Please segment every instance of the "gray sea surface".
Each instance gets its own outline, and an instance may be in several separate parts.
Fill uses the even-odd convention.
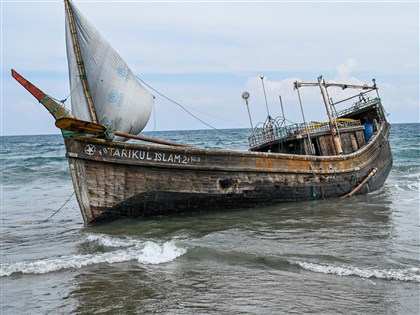
[[[274,206],[200,215],[140,220],[121,220],[96,226],[85,227],[73,191],[62,138],[58,135],[1,137],[1,289],[0,314],[282,314],[286,313],[347,314],[420,314],[420,219],[419,215],[420,151],[420,124],[393,124],[390,138],[394,159],[394,166],[383,188],[370,194],[347,199],[278,204]],[[246,149],[249,129],[157,132],[155,137],[204,147]],[[68,200],[63,208],[54,214]]]

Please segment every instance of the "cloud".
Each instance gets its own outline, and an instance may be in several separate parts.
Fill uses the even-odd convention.
[[[418,3],[382,3],[334,2],[330,3],[288,2],[135,2],[105,2],[79,1],[75,3],[81,11],[110,42],[138,75],[160,91],[195,111],[212,114],[203,116],[219,128],[248,126],[247,112],[240,95],[246,89],[251,93],[250,107],[254,120],[264,120],[266,116],[265,102],[259,76],[264,74],[269,108],[274,117],[281,113],[278,95],[282,95],[286,116],[291,120],[301,120],[300,105],[292,84],[295,80],[314,81],[322,73],[326,80],[353,83],[369,83],[372,77],[377,78],[385,104],[389,103],[391,108],[398,108],[398,114],[389,118],[397,122],[418,121],[419,59]],[[60,99],[69,94],[64,33],[64,7],[62,2],[41,2],[37,1],[17,2],[2,2],[1,22],[2,44],[2,130],[4,134],[49,133],[54,130],[48,113],[42,113],[36,122],[17,116],[12,107],[28,100],[30,96],[10,78],[10,68],[16,68],[47,93]],[[157,99],[158,128],[165,130],[207,128],[188,117],[183,111],[163,100]],[[301,96],[305,111],[312,117],[324,116],[318,89],[301,89]]]
[[[303,122],[303,118],[300,106],[302,105],[306,121],[322,121],[327,119],[323,101],[320,93],[320,89],[316,86],[310,87],[303,87],[299,88],[301,104],[297,92],[294,88],[294,81],[318,83],[315,75],[311,80],[303,80],[298,77],[288,77],[278,81],[270,79],[270,77],[264,77],[264,83],[270,115],[274,117],[281,115],[279,95],[281,95],[286,119],[293,122]],[[405,108],[405,113],[412,113],[411,119],[417,122],[420,118],[418,114],[419,104],[418,93],[419,89],[418,85],[412,84],[401,86],[396,82],[391,83],[381,82],[379,86],[385,107],[395,114],[396,121],[401,121],[404,115],[401,109]],[[249,100],[253,120],[264,121],[267,115],[261,76],[252,76],[247,79],[246,88],[251,96]],[[323,77],[326,82],[358,85],[373,84],[370,80],[356,77],[353,72],[357,63],[355,59],[349,58],[336,66],[336,72]],[[357,94],[359,90],[350,88],[344,90],[339,87],[328,87],[329,97],[335,102],[348,98]],[[341,110],[351,106],[358,99],[354,99],[341,103],[336,106],[337,110]],[[372,92],[371,97],[377,96]],[[412,95],[408,96],[400,97],[403,95]],[[401,110],[395,112],[397,108]]]
[[[349,78],[350,73],[352,72],[356,64],[356,60],[351,58],[348,58],[345,63],[337,66],[337,78]]]

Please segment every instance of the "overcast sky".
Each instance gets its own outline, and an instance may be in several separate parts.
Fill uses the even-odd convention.
[[[81,1],[74,1],[81,11],[113,46],[141,79],[166,96],[177,101],[203,120],[217,128],[249,128],[249,119],[241,95],[246,89],[251,94],[250,107],[254,124],[265,119],[267,113],[259,75],[264,75],[270,114],[275,117],[280,114],[279,95],[282,95],[286,119],[297,122],[302,122],[297,95],[292,86],[294,80],[315,81],[320,74],[328,81],[344,83],[371,83],[371,78],[376,78],[383,103],[390,114],[388,118],[391,123],[419,122],[419,1],[404,2],[356,1],[313,1],[203,2]],[[7,1],[1,0],[1,135],[42,134],[59,133],[52,118],[44,108],[10,76],[10,68],[15,69],[48,94],[58,99],[65,99],[70,93],[68,78],[64,29],[64,1]],[[145,130],[207,129],[207,127],[152,91],[155,96],[155,113]],[[316,121],[327,120],[319,90],[304,89],[301,93],[306,119]]]

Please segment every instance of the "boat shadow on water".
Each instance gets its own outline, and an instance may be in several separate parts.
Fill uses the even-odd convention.
[[[90,233],[102,233],[110,235],[124,235],[141,236],[153,238],[168,238],[185,235],[199,237],[218,231],[239,229],[252,231],[257,227],[265,225],[268,230],[280,231],[292,226],[312,229],[332,227],[339,228],[339,223],[343,227],[348,224],[353,226],[356,222],[365,221],[384,226],[390,223],[392,211],[392,200],[387,198],[388,194],[385,187],[379,191],[368,195],[363,195],[348,199],[335,199],[304,202],[292,202],[252,208],[230,209],[223,211],[180,215],[153,217],[138,219],[118,219],[112,222],[104,221],[87,226],[84,230]]]

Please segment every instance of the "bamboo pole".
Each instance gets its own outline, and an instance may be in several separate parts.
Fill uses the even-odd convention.
[[[279,95],[279,97],[281,109],[283,120],[284,121],[286,120],[284,112],[284,109],[281,95]]]
[[[58,129],[72,131],[79,133],[95,135],[96,136],[104,136],[107,132],[107,127],[103,125],[86,121],[79,120],[73,117],[70,118],[66,117],[67,118],[58,119],[55,124]],[[190,146],[183,144],[162,140],[131,134],[116,130],[108,132],[114,135],[129,139],[133,139],[165,145],[184,147],[190,147]]]
[[[326,89],[325,91],[324,83],[322,81],[322,76],[321,76],[319,77],[318,78],[318,84],[320,88],[323,99],[326,109],[329,121],[330,128],[333,140],[334,147],[337,155],[339,155],[343,154],[343,150],[341,144],[341,140],[338,133],[338,129],[336,125],[336,123],[333,119],[331,109],[328,101]]]
[[[112,133],[118,136],[126,138],[139,140],[165,145],[183,147],[192,147],[187,145],[173,142],[162,140],[151,138],[145,137],[143,136],[130,134],[119,131],[117,131],[117,130]]]
[[[376,174],[378,170],[377,168],[373,168],[366,178],[356,187],[350,192],[347,194],[341,197],[341,199],[342,199],[353,196],[356,193],[367,183],[370,178]]]
[[[263,75],[261,76],[260,77],[262,84],[265,100],[266,109],[267,111],[267,115],[269,118],[269,120],[271,120],[271,116],[270,116],[268,104],[267,100],[265,87],[264,82],[264,77]]]
[[[73,13],[69,3],[69,0],[65,0],[65,6],[69,22],[70,31],[73,44],[73,47],[78,67],[79,74],[82,84],[84,92],[88,106],[92,121],[96,124],[98,122],[93,102],[90,91],[86,73],[84,66],[83,59],[81,53],[75,25],[74,20]]]
[[[307,147],[309,148],[310,152],[310,154],[314,154],[313,149],[312,143],[309,130],[308,125],[306,122],[302,103],[299,89],[297,86],[297,84],[295,84],[298,95],[300,106],[301,112],[305,127],[305,129],[307,136],[307,142],[308,140]]]

